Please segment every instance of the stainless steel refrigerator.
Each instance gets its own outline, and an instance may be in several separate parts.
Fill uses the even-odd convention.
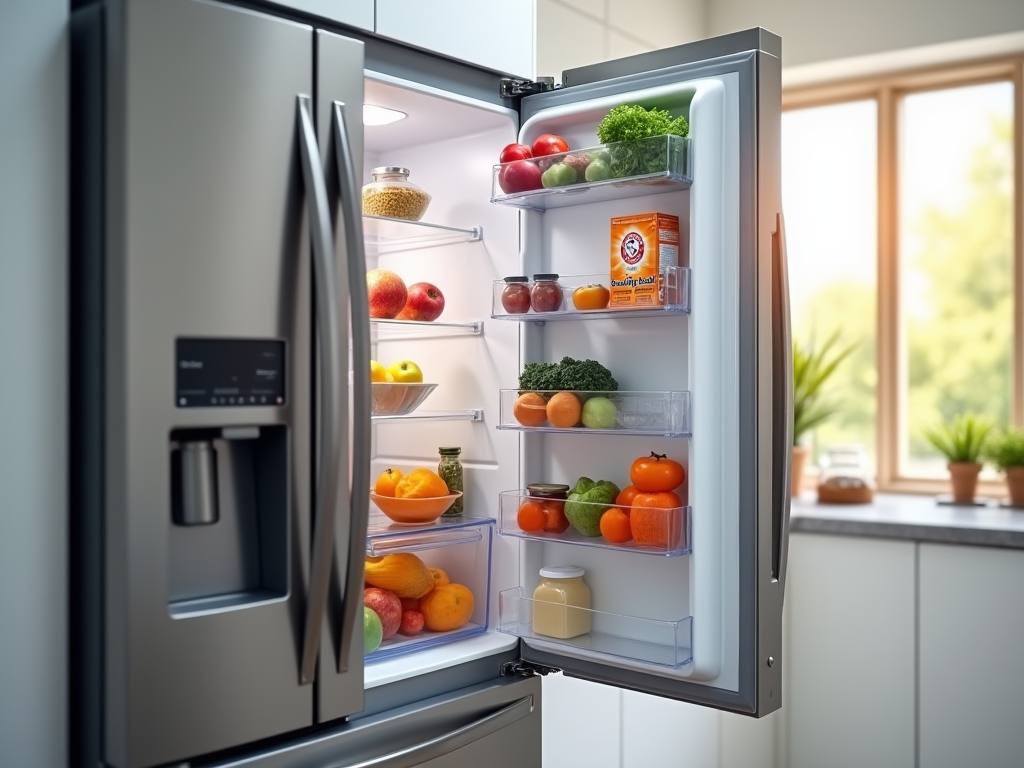
[[[75,766],[539,766],[541,677],[550,671],[757,717],[782,704],[781,619],[788,533],[791,391],[789,324],[779,174],[780,40],[759,29],[569,71],[561,89],[450,60],[271,3],[192,0],[104,0],[77,8],[73,16],[72,413],[72,756]],[[678,457],[688,471],[678,542],[654,552],[526,533],[513,523],[526,484],[623,475],[632,458],[652,451]],[[597,184],[586,195],[506,195],[493,167],[504,144],[556,132],[577,148],[595,145],[599,118],[621,102],[665,107],[690,119],[690,137],[673,161],[681,171],[637,182]],[[609,218],[651,211],[680,216],[680,255],[670,307],[570,318],[509,317],[496,298],[506,276],[532,273],[607,274]],[[595,431],[522,428],[507,416],[523,364],[565,356],[600,358],[619,376],[624,394],[645,393],[670,410],[670,426],[637,421]],[[363,658],[364,557],[414,551],[471,586],[476,607],[464,628],[393,641]],[[385,467],[436,464],[438,445],[460,445],[465,466],[465,515],[421,528],[396,526],[369,505],[370,479]],[[542,566],[583,566],[594,597],[592,633],[564,642],[532,632],[529,601]],[[369,320],[364,274],[376,265],[444,287],[446,312],[435,322]],[[361,216],[360,191],[371,167],[406,165],[433,198],[423,222]],[[437,389],[416,411],[398,417],[374,410],[368,368],[370,359],[417,359]],[[364,101],[407,115],[392,125],[363,127]]]

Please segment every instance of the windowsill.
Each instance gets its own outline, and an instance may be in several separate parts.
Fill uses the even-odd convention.
[[[1024,549],[1024,510],[992,506],[974,507],[937,504],[934,496],[877,494],[871,504],[817,504],[814,491],[807,491],[793,501],[790,528],[791,532],[857,536],[937,543]]]

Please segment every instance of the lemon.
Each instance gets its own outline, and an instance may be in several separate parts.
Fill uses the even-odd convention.
[[[385,382],[387,371],[385,367],[375,360],[370,360],[370,378],[371,382]]]

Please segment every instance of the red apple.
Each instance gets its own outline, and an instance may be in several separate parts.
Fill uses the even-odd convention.
[[[504,166],[499,173],[499,185],[506,194],[510,194],[543,188],[541,180],[542,171],[535,163],[528,160],[520,160]]]
[[[420,598],[400,598],[403,611],[414,610],[419,612],[420,604]]]
[[[423,614],[417,610],[405,610],[402,615],[399,632],[404,635],[410,636],[415,635],[422,631],[425,619]]]
[[[404,281],[394,272],[383,269],[375,269],[368,272],[366,277],[367,281],[370,317],[392,319],[404,308],[408,297],[408,292]]]
[[[364,590],[364,605],[370,608],[377,614],[381,621],[383,629],[383,639],[388,639],[397,633],[402,621],[402,608],[400,599],[392,592],[379,588],[372,587]]]
[[[438,288],[430,283],[420,282],[409,287],[407,301],[401,312],[397,315],[397,319],[425,321],[433,321],[441,315],[445,305],[444,296]]]

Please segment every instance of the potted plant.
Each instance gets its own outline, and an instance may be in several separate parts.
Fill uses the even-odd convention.
[[[805,346],[795,341],[793,345],[794,413],[793,436],[793,455],[791,493],[794,497],[799,494],[802,482],[803,471],[809,451],[808,447],[800,444],[801,438],[807,433],[827,420],[839,410],[838,401],[828,396],[824,390],[827,382],[835,372],[841,362],[853,352],[858,343],[852,344],[840,350],[833,350],[839,339],[839,332],[835,331],[818,350],[812,341]]]
[[[982,467],[981,458],[986,448],[987,439],[992,428],[991,423],[972,414],[955,416],[951,421],[941,424],[936,428],[924,430],[923,436],[941,453],[946,457],[951,478],[953,501],[957,503],[973,503],[979,475]]]
[[[1024,507],[1024,430],[1009,428],[989,440],[983,457],[998,470],[1005,474],[1011,505],[1015,507]]]

